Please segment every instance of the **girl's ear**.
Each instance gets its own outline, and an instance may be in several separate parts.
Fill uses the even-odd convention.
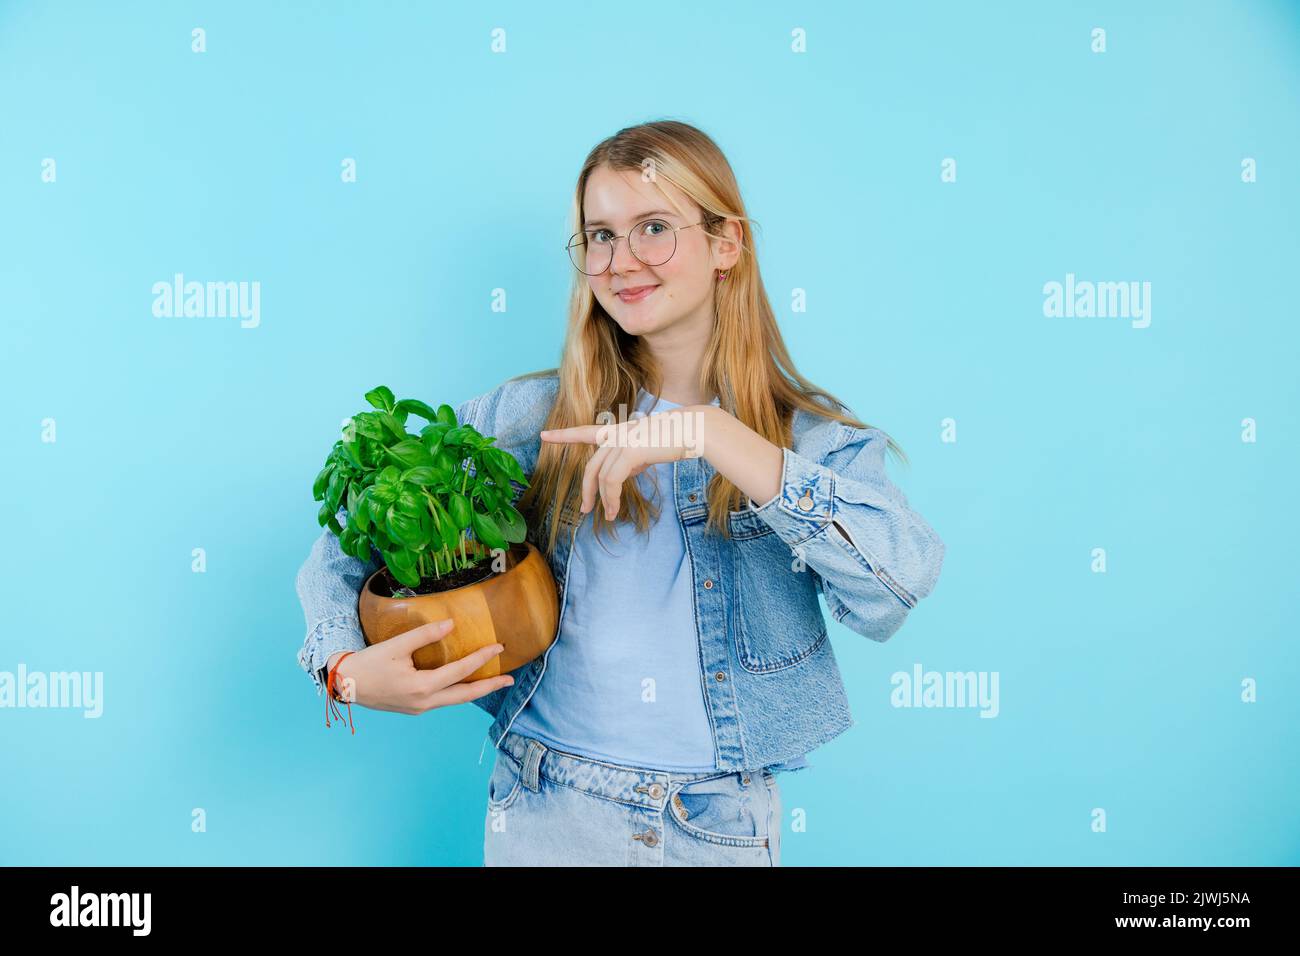
[[[715,254],[716,268],[724,272],[728,271],[736,265],[739,260],[741,251],[743,234],[740,223],[736,220],[728,218],[719,225],[716,231],[726,238],[712,240],[716,243]]]

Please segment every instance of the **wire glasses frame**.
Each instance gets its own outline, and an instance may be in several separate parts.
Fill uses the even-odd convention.
[[[675,253],[677,245],[676,232],[711,221],[707,219],[683,226],[674,226],[661,219],[652,218],[640,222],[634,225],[626,236],[612,236],[608,244],[609,250],[608,260],[604,267],[594,272],[588,272],[584,267],[585,251],[588,245],[587,232],[597,232],[603,230],[592,230],[579,232],[572,235],[566,247],[569,257],[575,268],[587,276],[594,276],[602,274],[612,266],[614,251],[618,239],[628,239],[630,252],[640,261],[649,266],[662,265],[671,259]],[[642,257],[629,237],[642,227],[651,222],[660,223],[673,232],[673,246],[667,255],[653,262]]]

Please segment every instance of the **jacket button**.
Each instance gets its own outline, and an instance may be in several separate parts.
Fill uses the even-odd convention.
[[[704,589],[712,589],[713,583],[711,579],[706,579],[703,583]]]
[[[657,799],[661,798],[664,793],[663,787],[657,783],[650,785],[649,794],[652,798]]]
[[[649,847],[657,846],[658,840],[656,833],[652,830],[647,830],[644,835],[644,844]]]
[[[720,671],[715,673],[715,679],[720,682],[725,681],[725,673]]]
[[[809,492],[805,492],[803,497],[798,500],[798,505],[802,511],[810,511],[815,506]]]
[[[688,500],[692,502],[696,501],[697,495],[694,493],[690,493],[688,496]]]

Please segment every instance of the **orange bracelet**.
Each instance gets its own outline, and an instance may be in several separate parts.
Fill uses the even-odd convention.
[[[337,717],[341,722],[342,712],[337,707],[336,701],[340,699],[335,697],[334,688],[335,678],[338,667],[346,657],[355,652],[350,651],[344,653],[338,660],[332,669],[328,672],[326,692],[327,699],[326,718],[326,725],[330,728],[330,709],[334,708]],[[347,699],[348,713],[348,722],[353,734],[355,734],[355,728],[352,724],[351,711],[351,701]]]

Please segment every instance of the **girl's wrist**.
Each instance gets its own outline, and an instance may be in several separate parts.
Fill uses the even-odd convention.
[[[334,676],[333,687],[336,695],[342,696],[351,661],[345,659],[350,655],[348,651],[340,651],[332,654],[327,659],[325,667],[326,678],[328,682],[328,676],[332,672]]]

